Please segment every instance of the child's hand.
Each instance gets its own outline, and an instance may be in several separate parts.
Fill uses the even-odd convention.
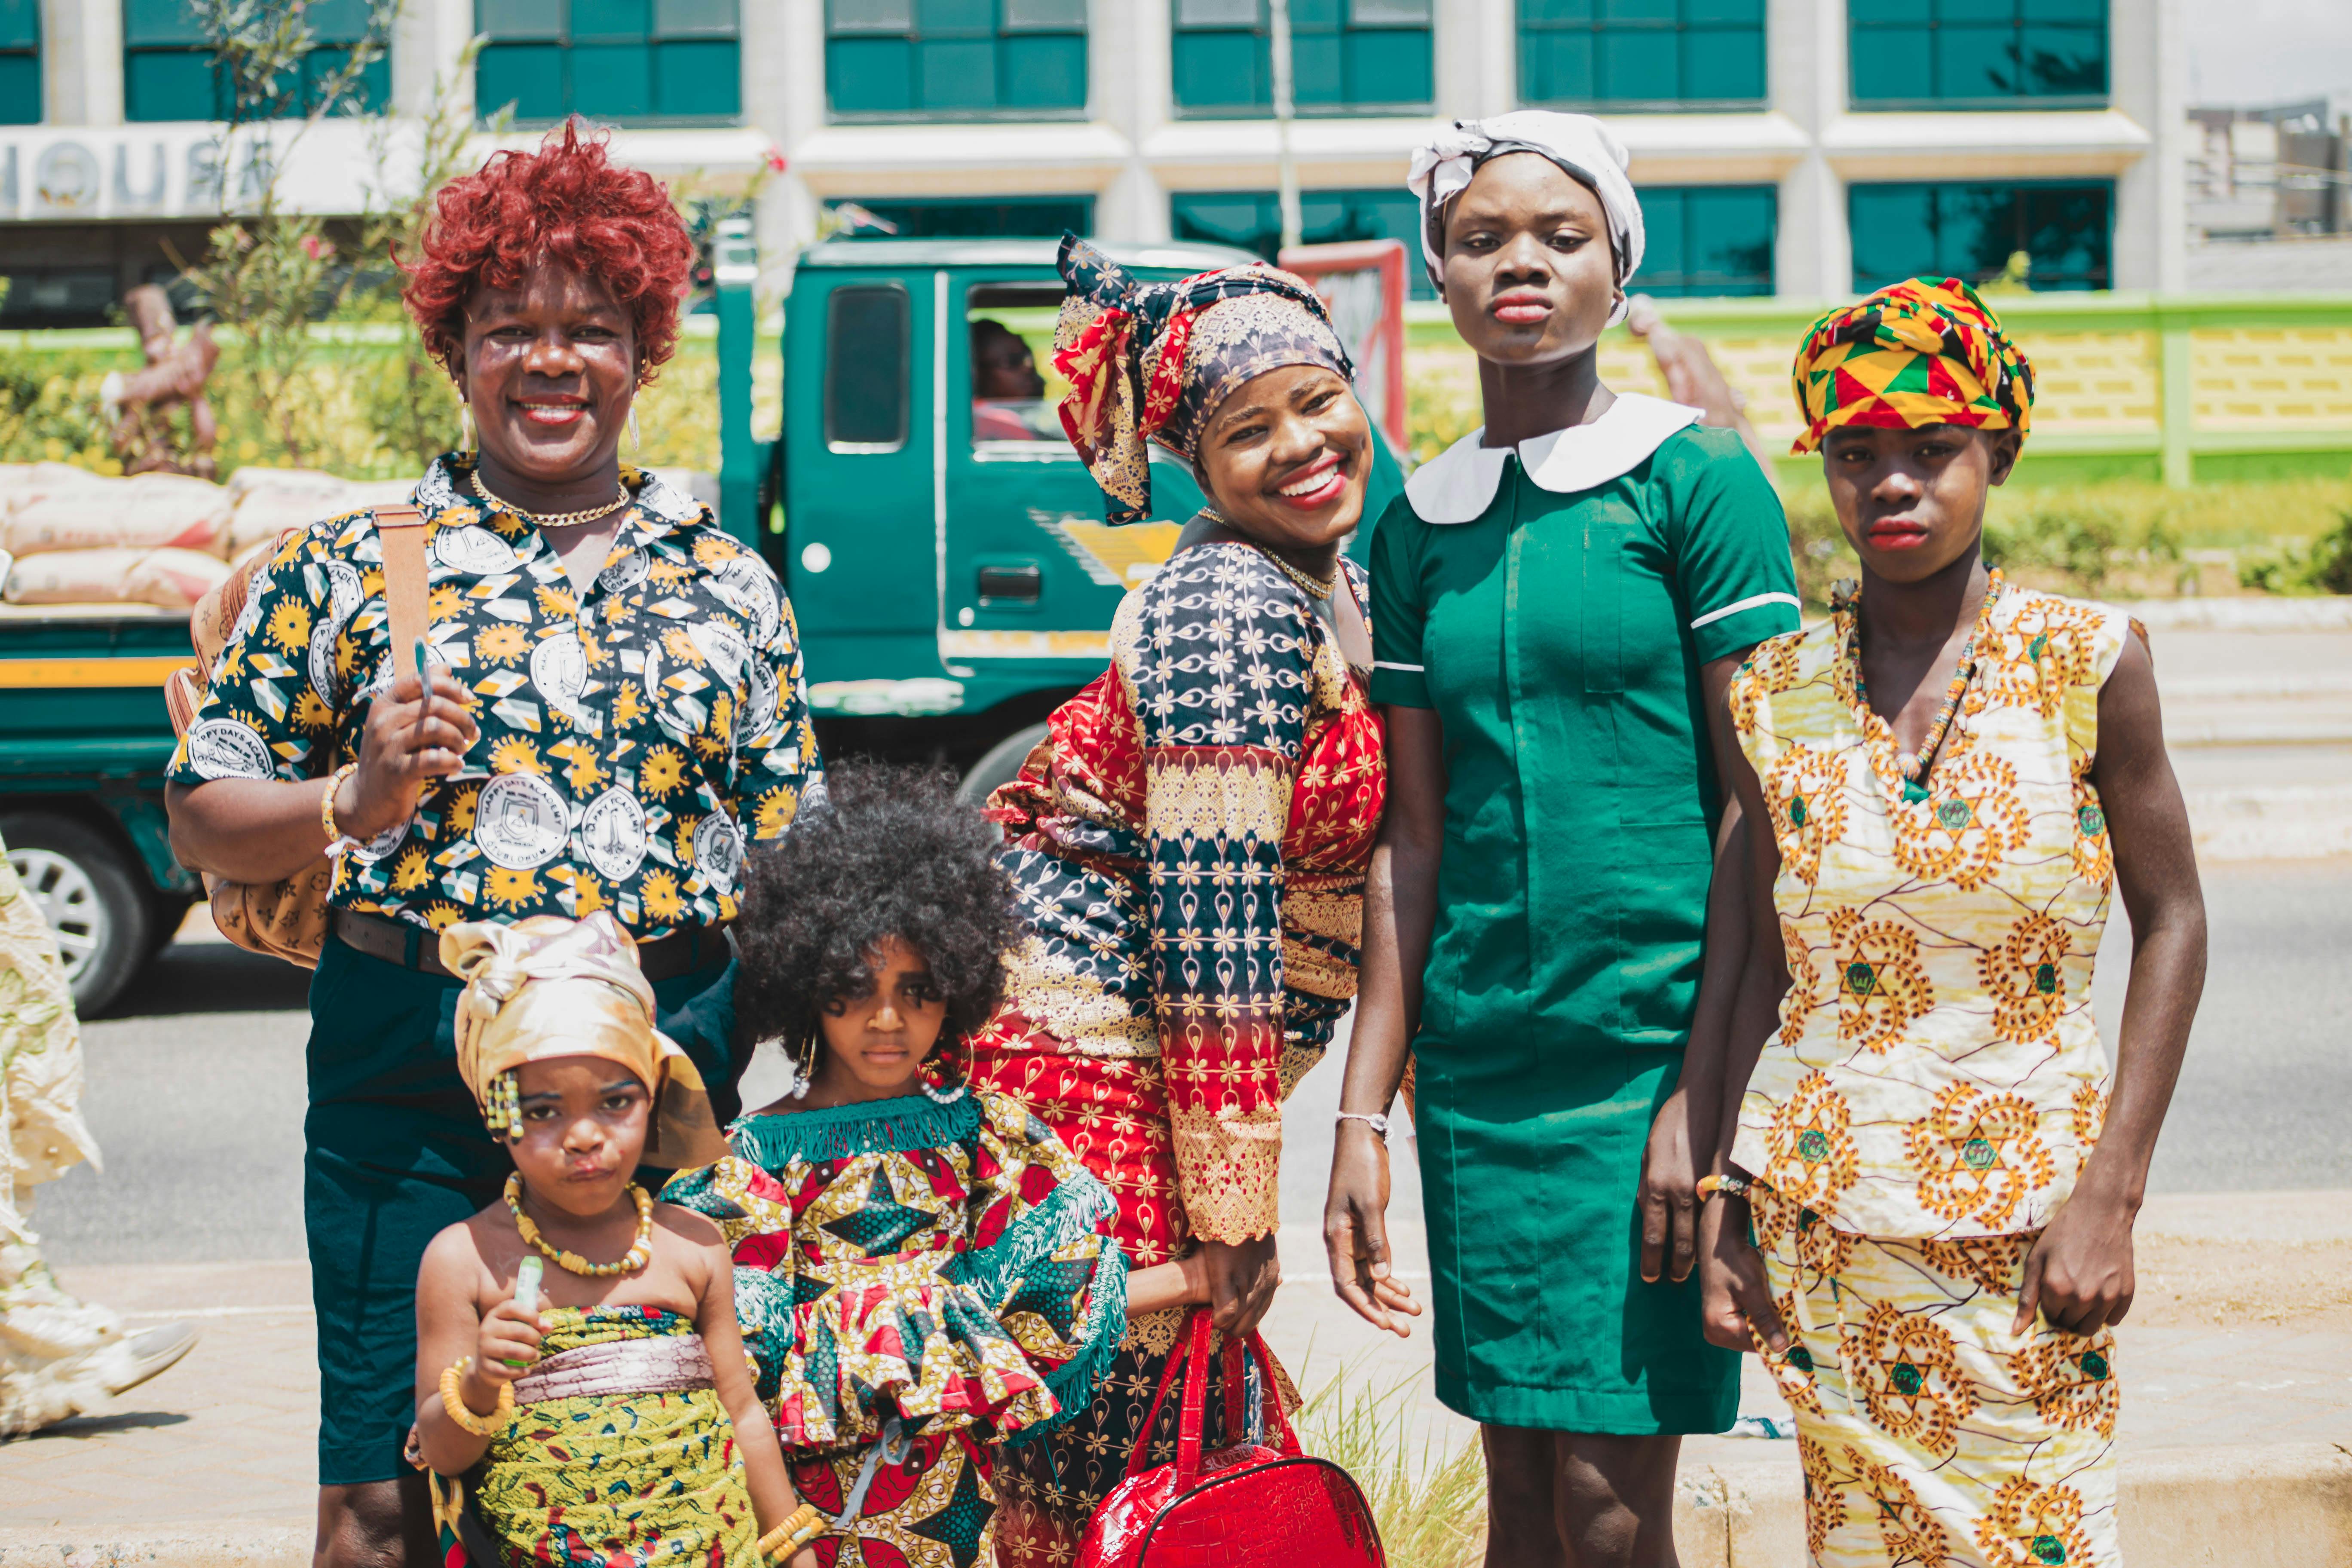
[[[495,1306],[481,1319],[472,1370],[490,1387],[515,1380],[538,1358],[545,1325],[535,1310],[510,1300]]]
[[[804,1547],[789,1559],[786,1568],[821,1568],[814,1544]]]

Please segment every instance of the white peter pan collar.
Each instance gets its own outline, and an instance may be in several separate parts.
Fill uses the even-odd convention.
[[[1670,437],[1700,419],[1701,410],[1648,395],[1622,392],[1599,420],[1530,438],[1515,449],[1532,481],[1553,493],[1570,494],[1595,488],[1638,468]],[[1416,469],[1406,480],[1405,491],[1412,510],[1423,521],[1433,524],[1465,524],[1479,518],[1494,500],[1506,460],[1515,448],[1482,447],[1483,426]]]

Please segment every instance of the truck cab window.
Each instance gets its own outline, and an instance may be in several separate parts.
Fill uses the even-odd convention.
[[[910,401],[910,305],[906,289],[895,284],[884,286],[850,285],[835,289],[828,299],[824,413],[827,448],[837,453],[874,453],[901,450],[908,440]]]
[[[971,443],[984,459],[994,447],[996,456],[1028,460],[1068,452],[1055,401],[1068,388],[1049,370],[1055,319],[1060,304],[1059,291],[1024,283],[991,282],[975,285],[967,296],[966,315],[971,391]]]

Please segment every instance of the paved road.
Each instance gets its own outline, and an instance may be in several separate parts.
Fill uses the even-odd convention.
[[[174,946],[145,984],[107,1017],[86,1025],[89,1086],[85,1110],[108,1157],[103,1175],[82,1168],[41,1191],[33,1220],[61,1264],[184,1262],[299,1258],[305,977],[284,966],[215,943]],[[2352,1187],[2352,1140],[2343,1132],[2344,1108],[2352,1104],[2352,1052],[2344,1049],[2352,996],[2352,863],[2214,867],[2206,879],[2213,928],[2212,963],[2202,1013],[2152,1184],[2159,1193]],[[1313,1223],[1319,1215],[1339,1079],[1336,1059],[1310,1075],[1296,1100],[1282,1195],[1286,1221]],[[2103,956],[2098,998],[2110,1028],[2119,1018],[2128,949],[2118,928]],[[1400,1160],[1396,1215],[1418,1218],[1417,1184]]]

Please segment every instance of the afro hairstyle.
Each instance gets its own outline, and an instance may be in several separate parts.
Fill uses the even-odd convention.
[[[979,811],[957,801],[951,773],[853,761],[829,770],[783,838],[756,849],[748,866],[746,896],[735,931],[742,962],[735,997],[739,1027],[749,1041],[782,1040],[791,1051],[817,1034],[828,1005],[866,994],[873,984],[867,956],[894,936],[923,955],[946,1005],[942,1043],[970,1034],[992,1016],[1003,991],[1005,954],[1023,934],[1011,882],[994,862],[1002,834]]]

